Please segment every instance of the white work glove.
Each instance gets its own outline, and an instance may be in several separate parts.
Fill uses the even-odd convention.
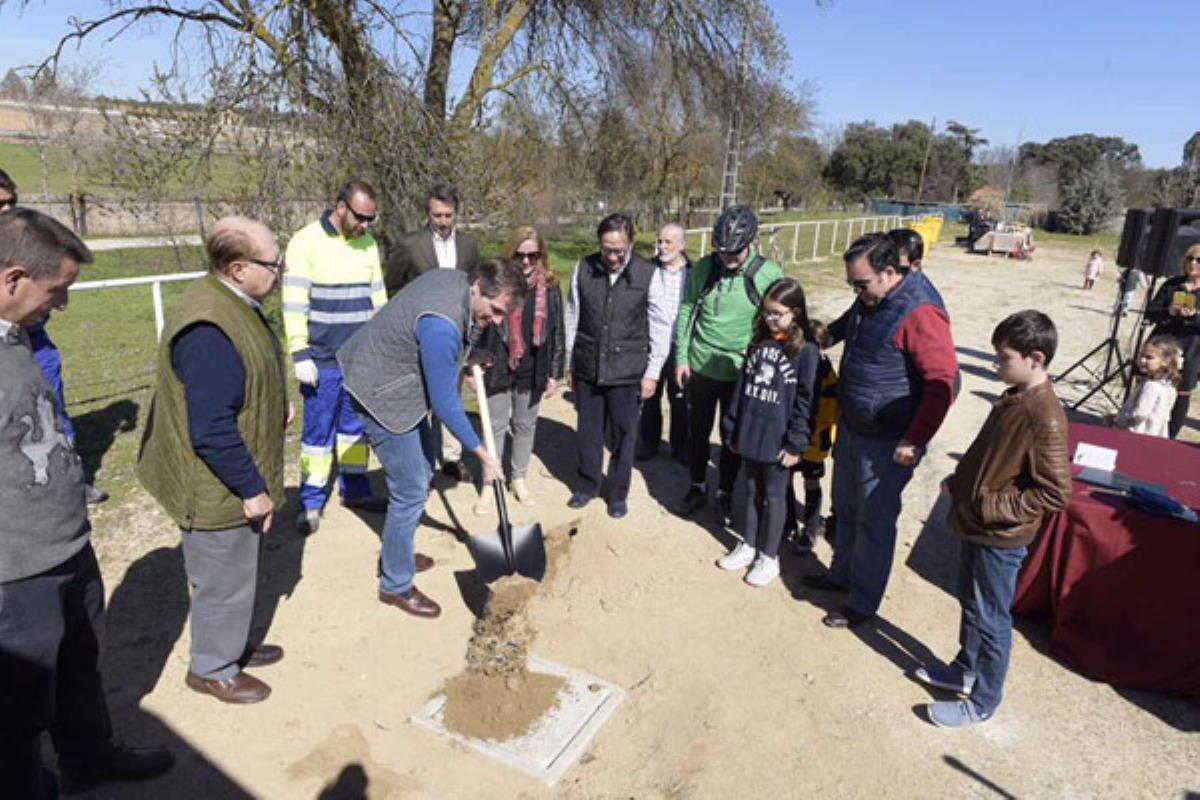
[[[294,364],[294,369],[297,380],[302,384],[312,387],[316,387],[318,380],[318,369],[315,363],[310,359],[305,359]]]

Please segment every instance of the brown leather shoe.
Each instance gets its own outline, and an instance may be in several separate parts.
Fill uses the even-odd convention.
[[[186,677],[185,682],[188,687],[200,693],[211,695],[223,702],[234,704],[250,704],[263,701],[271,694],[271,688],[266,683],[245,672],[239,672],[230,679],[223,681],[207,679],[189,672]]]
[[[415,553],[414,559],[415,573],[421,573],[427,571],[435,566],[435,559],[420,553]],[[377,561],[377,568],[376,577],[382,576],[382,562],[381,557]]]
[[[282,647],[276,645],[266,644],[262,644],[254,647],[245,663],[245,667],[259,667],[271,665],[281,661],[284,655],[284,651]]]
[[[418,617],[427,618],[437,618],[441,612],[441,606],[413,586],[406,595],[389,593],[380,591],[379,598],[382,603],[395,606],[408,613]]]

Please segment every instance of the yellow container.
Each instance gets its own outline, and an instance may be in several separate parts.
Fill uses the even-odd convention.
[[[907,224],[908,228],[915,231],[921,235],[923,240],[926,256],[932,249],[933,245],[938,242],[943,222],[943,218],[939,216],[928,216]]]

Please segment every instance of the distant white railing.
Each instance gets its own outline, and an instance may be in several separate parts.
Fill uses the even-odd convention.
[[[137,277],[80,282],[71,286],[69,291],[85,291],[124,287],[150,285],[155,317],[156,333],[156,338],[161,338],[165,318],[162,291],[162,284],[166,283],[195,280],[205,275],[203,270],[194,272],[165,274]]]
[[[854,239],[867,233],[898,228],[919,218],[911,216],[884,215],[845,219],[767,223],[760,225],[759,230],[763,250],[776,249],[780,258],[791,263],[803,263],[809,261],[818,261],[841,252],[848,248]],[[686,235],[700,235],[700,246],[694,255],[701,256],[707,254],[711,229],[707,228],[686,230]],[[812,228],[811,257],[801,258],[802,230]],[[792,231],[790,258],[787,259],[786,246],[778,241],[780,231]],[[827,241],[822,242],[822,228],[827,232]],[[810,252],[805,243],[805,256]]]

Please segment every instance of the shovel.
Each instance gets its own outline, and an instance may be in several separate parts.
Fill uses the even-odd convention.
[[[501,577],[516,573],[541,582],[546,570],[546,556],[544,538],[540,524],[513,526],[509,520],[502,481],[496,479],[492,484],[495,495],[499,519],[499,531],[468,537],[468,548],[475,562],[478,575],[486,583],[491,583]],[[471,366],[477,394],[486,450],[494,458],[499,458],[494,440],[481,367],[476,363]]]

